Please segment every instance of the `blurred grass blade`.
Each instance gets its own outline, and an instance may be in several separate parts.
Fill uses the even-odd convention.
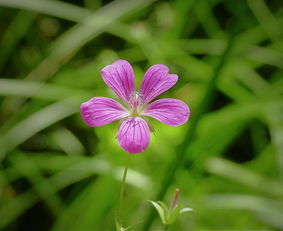
[[[192,54],[204,54],[219,55],[223,54],[224,50],[227,45],[225,40],[215,39],[201,39],[197,38],[199,39],[192,39],[180,40],[180,47],[185,49],[187,51]]]
[[[35,164],[29,157],[25,156],[25,154],[19,152],[19,153],[12,155],[10,159],[17,167],[17,171],[29,181],[30,181],[33,186],[34,191],[37,192],[40,197],[47,205],[53,213],[53,216],[56,217],[63,211],[63,204],[60,198],[56,193],[55,189],[51,183],[47,180],[45,180],[43,175]],[[17,163],[22,163],[18,165],[17,164]]]
[[[111,226],[111,221],[109,221],[109,216],[106,215],[113,209],[113,205],[117,203],[118,199],[118,195],[112,193],[118,191],[118,184],[111,178],[107,176],[103,176],[94,181],[87,185],[81,193],[75,198],[64,212],[58,218],[56,222],[52,228],[52,231],[73,230],[101,230],[100,225],[102,223],[106,223]],[[115,230],[110,228],[107,230]],[[69,222],[74,221],[76,222]],[[113,223],[114,226],[114,220]]]
[[[22,121],[16,125],[7,132],[1,135],[0,139],[2,148],[0,154],[0,159],[2,159],[7,153],[18,145],[25,141],[31,137],[38,132],[54,123],[75,113],[79,110],[78,104],[74,103],[74,101],[67,100],[63,100],[50,105],[46,107],[26,118]]]
[[[248,0],[248,3],[251,9],[255,15],[265,31],[271,39],[275,41],[278,39],[282,38],[283,34],[283,28],[272,14],[268,8],[264,0]]]
[[[265,217],[264,221],[269,224],[275,227],[282,229],[283,225],[282,221],[283,219],[283,206],[282,202],[278,202],[278,201],[267,198],[257,196],[247,195],[228,195],[222,194],[224,195],[214,195],[208,196],[204,202],[205,206],[214,209],[229,209],[246,210],[254,212],[256,215],[260,215],[260,218]]]
[[[19,12],[5,31],[1,38],[0,48],[1,52],[0,59],[0,70],[2,70],[6,63],[17,46],[23,37],[25,36],[37,15],[32,13],[23,12]]]
[[[34,81],[25,80],[5,79],[0,79],[0,95],[9,96],[19,96],[30,97],[38,99],[51,100],[62,100],[71,97],[76,97],[82,100],[90,98],[93,94],[93,93],[80,90],[76,89],[71,89],[66,87],[62,87],[54,84],[36,82]]]
[[[46,172],[53,175],[49,179],[53,186],[58,190],[62,189],[66,187],[71,184],[78,182],[85,178],[95,174],[102,175],[111,175],[115,179],[120,181],[122,180],[121,173],[124,169],[121,167],[115,167],[110,163],[104,160],[98,158],[94,158],[79,156],[69,156],[55,155],[51,153],[43,154],[38,153],[38,154],[34,156],[30,155],[31,159],[41,171]],[[144,188],[149,187],[151,183],[149,177],[144,174],[133,169],[129,169],[129,178],[127,178],[127,183],[132,186],[140,189]],[[12,182],[18,180],[21,176],[18,170],[24,167],[21,162],[17,162],[11,167],[7,169],[2,171],[2,173],[7,175],[7,181]],[[44,183],[44,181],[38,182],[38,184]]]
[[[169,35],[173,37],[171,38],[179,38],[184,28],[188,27],[188,26],[192,27],[192,18],[190,25],[187,24],[187,17],[188,13],[192,10],[197,1],[198,0],[185,0],[187,1],[181,0],[175,0],[173,3],[173,7],[176,12],[175,15],[176,24],[175,25],[171,30]]]
[[[52,138],[57,145],[64,151],[68,154],[71,155],[83,155],[85,151],[84,147],[77,137],[68,129],[61,127],[63,128],[58,129],[51,134]]]
[[[37,12],[38,13],[43,13],[48,15],[57,17],[76,22],[80,21],[91,14],[91,11],[88,10],[66,2],[54,0],[23,0],[25,1],[19,0],[0,0],[0,6],[3,6],[23,9]]]
[[[278,103],[274,102],[273,102],[268,105],[265,110],[265,115],[267,122],[268,123],[273,145],[277,153],[277,156],[278,168],[281,173],[281,177],[283,178],[283,127],[283,106],[282,101]]]
[[[3,201],[1,202],[0,209],[0,217],[1,215],[0,224],[0,229],[4,229],[7,225],[16,220],[16,218],[31,207],[39,198],[38,194],[36,193],[32,190],[29,191],[14,198],[9,200]]]
[[[240,183],[249,187],[251,187],[264,193],[269,194],[276,196],[283,197],[283,187],[280,182],[275,181],[264,177],[248,169],[248,168],[224,159],[214,157],[207,160],[207,168],[209,172],[210,172]]]

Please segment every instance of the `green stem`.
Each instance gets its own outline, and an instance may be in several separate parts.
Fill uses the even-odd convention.
[[[165,225],[164,227],[164,231],[167,231],[169,227],[169,225]]]
[[[123,176],[121,184],[119,200],[118,208],[116,216],[116,221],[117,231],[121,231],[120,230],[122,226],[122,213],[124,198],[124,194],[126,182],[126,178],[128,170],[129,164],[129,159],[130,155],[129,155],[126,162],[123,174]]]

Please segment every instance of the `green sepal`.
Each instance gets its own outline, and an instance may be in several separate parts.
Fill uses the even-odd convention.
[[[166,222],[168,214],[168,209],[167,205],[160,201],[157,202],[149,200],[150,203],[154,206],[158,213],[161,219],[163,224],[166,224]]]
[[[192,209],[190,208],[185,208],[181,209],[177,204],[176,207],[174,209],[170,210],[169,210],[167,205],[161,201],[153,201],[149,200],[150,203],[154,206],[158,213],[164,225],[169,225],[175,222],[179,215],[186,212],[192,211]]]
[[[180,213],[179,213],[181,209],[180,209],[178,205],[172,210],[171,210],[167,218],[167,225],[169,225],[175,222]]]
[[[184,208],[180,210],[179,213],[181,214],[187,212],[194,211],[190,208]]]

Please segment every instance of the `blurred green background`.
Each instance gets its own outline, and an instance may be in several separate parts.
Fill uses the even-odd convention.
[[[179,127],[169,127],[151,119],[156,131],[151,137],[151,144],[144,154],[131,155],[123,211],[123,218],[126,225],[135,225],[129,230],[164,230],[161,222],[148,200],[162,200],[169,204],[176,187],[181,189],[179,205],[193,208],[194,212],[183,215],[169,230],[283,230],[283,34],[283,0],[179,0],[165,1],[143,0],[67,0],[63,1],[39,0],[0,0],[0,125],[0,230],[40,230],[65,231],[115,230],[114,217],[118,202],[122,171],[128,155],[118,146],[116,138],[118,122],[94,129],[83,124],[79,111],[79,104],[95,96],[116,97],[101,79],[100,69],[118,59],[125,59],[132,63],[138,83],[148,67],[157,63],[168,64],[171,73],[179,74],[179,82],[161,97],[173,97],[184,101],[191,107],[191,117],[188,123]]]

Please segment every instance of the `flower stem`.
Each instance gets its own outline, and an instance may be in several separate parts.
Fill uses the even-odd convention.
[[[128,155],[128,158],[127,158],[123,174],[123,176],[121,184],[119,199],[119,202],[116,217],[116,223],[117,231],[120,231],[122,227],[122,213],[124,198],[124,194],[126,182],[126,178],[128,170],[129,164],[130,155]]]

